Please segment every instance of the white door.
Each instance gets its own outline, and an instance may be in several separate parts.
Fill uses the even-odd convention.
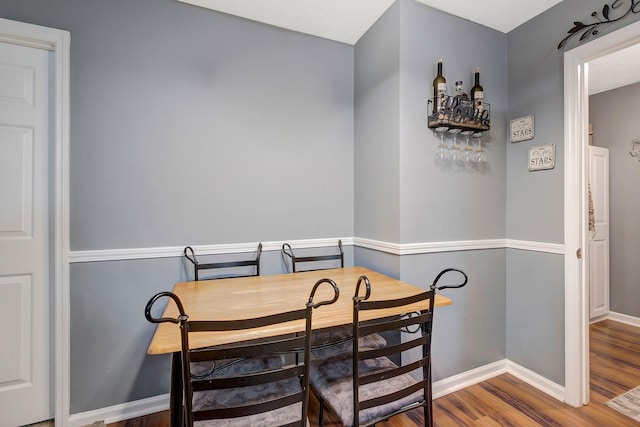
[[[0,426],[13,427],[53,418],[50,400],[49,295],[48,161],[50,84],[49,86],[50,52],[0,42],[0,346]]]
[[[595,230],[588,232],[589,240],[589,276],[590,298],[590,318],[593,319],[609,313],[609,149],[589,145],[589,175],[594,214],[593,215]]]

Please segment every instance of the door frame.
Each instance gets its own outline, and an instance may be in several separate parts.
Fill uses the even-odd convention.
[[[69,255],[70,242],[69,225],[69,171],[70,91],[70,33],[66,31],[30,24],[0,18],[0,41],[30,47],[52,51],[54,55],[54,70],[53,137],[53,171],[49,171],[49,177],[54,179],[54,217],[52,254],[54,271],[50,295],[54,308],[54,386],[51,391],[54,395],[55,402],[54,414],[57,425],[67,425],[70,413],[70,326]]]
[[[589,114],[588,77],[588,62],[627,47],[640,43],[640,20],[564,53],[564,153],[564,185],[565,199],[564,210],[565,268],[565,401],[572,406],[580,406],[589,403],[589,295],[587,270],[588,266],[587,223],[587,155]],[[577,255],[578,250],[583,252],[580,260]]]

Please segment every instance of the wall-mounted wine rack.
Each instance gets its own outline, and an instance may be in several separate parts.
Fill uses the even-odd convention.
[[[487,102],[477,106],[471,99],[452,96],[446,96],[436,104],[437,98],[431,98],[428,102],[429,105],[428,128],[433,129],[444,127],[451,129],[458,129],[478,132],[482,132],[490,130],[490,106]],[[439,104],[440,108],[435,107]]]

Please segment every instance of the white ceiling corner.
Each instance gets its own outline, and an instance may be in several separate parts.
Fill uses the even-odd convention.
[[[237,0],[177,0],[187,3],[252,20],[278,27],[352,45],[361,37],[392,4],[396,0]]]
[[[443,0],[415,0],[421,3],[431,7],[474,22],[505,33],[510,31],[562,1],[563,0],[463,0],[459,1]]]

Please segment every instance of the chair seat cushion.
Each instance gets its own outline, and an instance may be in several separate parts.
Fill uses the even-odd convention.
[[[295,377],[265,385],[198,392],[194,392],[193,399],[193,408],[194,412],[198,411],[248,405],[261,403],[275,398],[301,392],[301,384]],[[301,402],[281,408],[259,414],[227,419],[208,420],[195,422],[193,426],[206,427],[232,427],[244,426],[248,427],[261,426],[279,426],[300,420],[302,415],[302,406]]]
[[[313,360],[311,364],[310,383],[314,390],[321,400],[325,402],[339,418],[344,425],[348,427],[353,425],[353,378],[352,359],[350,354],[343,354],[332,357]],[[407,374],[406,374],[361,386],[359,390],[359,400],[363,401],[395,392],[416,383],[415,379]],[[421,390],[401,399],[381,406],[370,408],[360,412],[360,423],[365,423],[396,411],[411,404],[424,401],[424,394]],[[375,373],[398,367],[387,356],[359,362],[360,373]]]
[[[319,358],[324,358],[333,356],[342,353],[351,353],[353,348],[351,339],[352,335],[352,331],[351,326],[339,326],[341,327],[332,328],[314,332],[312,345],[317,346],[312,351],[313,356]],[[387,345],[386,339],[379,334],[375,333],[359,338],[359,348],[381,348]]]
[[[191,374],[193,378],[204,379],[212,377],[231,376],[235,376],[252,372],[257,372],[269,369],[278,369],[283,367],[284,363],[284,357],[280,355],[273,355],[264,357],[240,359],[228,359],[211,361],[195,362],[191,362]]]

